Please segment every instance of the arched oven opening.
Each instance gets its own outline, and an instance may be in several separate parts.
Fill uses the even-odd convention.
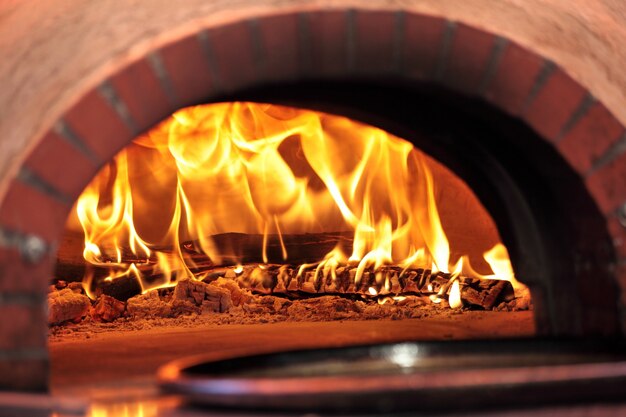
[[[559,154],[526,125],[483,102],[429,84],[344,81],[271,85],[218,98],[217,104],[182,109],[164,123],[139,136],[97,175],[75,204],[59,252],[50,301],[53,359],[52,382],[62,391],[82,380],[85,368],[67,360],[74,348],[93,349],[90,358],[105,346],[84,339],[95,333],[112,340],[138,328],[147,327],[139,336],[166,345],[172,339],[158,333],[180,327],[189,329],[189,343],[157,355],[168,358],[210,352],[193,333],[218,332],[215,324],[241,326],[241,333],[221,343],[246,345],[245,325],[278,322],[270,334],[291,333],[300,322],[320,322],[315,331],[326,334],[324,343],[300,334],[297,347],[343,346],[367,341],[475,339],[490,337],[566,336],[590,339],[617,334],[617,291],[609,270],[613,256],[609,238],[602,226],[604,219],[575,172]],[[509,253],[516,277],[516,290],[480,288],[477,302],[474,298],[475,278],[490,278],[471,269],[482,260],[480,255],[496,248],[500,239]],[[432,219],[427,199],[406,197],[424,192],[421,165],[405,172],[393,168],[403,164],[402,154],[392,150],[394,142],[414,145],[411,155],[425,153],[426,168],[430,171],[439,219]],[[109,346],[109,360],[102,360],[103,382],[134,376],[128,361],[155,367],[140,347],[117,362],[122,353]],[[413,220],[409,227],[422,230],[423,248],[413,247],[416,241],[391,236],[401,228],[398,211],[381,202],[407,198],[416,217],[427,216],[428,226]],[[441,218],[452,256],[442,265],[425,231]],[[360,121],[403,138],[366,150],[374,128],[361,128]],[[391,219],[389,257],[376,258],[382,249],[381,214]],[[532,322],[505,311],[528,308],[524,285],[532,291]],[[297,181],[305,179],[306,209],[289,196]],[[428,330],[428,316],[457,321],[443,332]],[[325,200],[326,207],[314,199],[319,187],[329,193],[335,184],[341,197]],[[365,326],[373,332],[387,327],[387,337],[349,337]],[[309,116],[319,119],[320,132],[308,133]],[[338,227],[327,206],[342,212],[344,223]],[[368,240],[359,241],[363,226],[377,228]],[[412,250],[398,258],[396,243],[410,244]],[[341,206],[361,219],[359,225],[351,224]],[[386,174],[385,188],[366,188]],[[480,330],[457,331],[480,319]],[[352,188],[363,194],[350,203],[347,190]],[[418,314],[409,312],[419,310],[419,298],[432,301]],[[345,323],[341,329],[323,326],[338,319]],[[491,267],[494,278],[509,279],[502,271]],[[293,346],[269,343],[261,351]],[[500,310],[500,320],[490,320],[490,310]],[[252,212],[241,209],[250,194]],[[463,227],[463,222],[481,222],[487,226]],[[83,298],[83,308],[75,306],[76,292]],[[378,157],[367,152],[386,154],[381,169]],[[461,296],[456,301],[453,288],[456,279]],[[461,234],[472,234],[469,249]],[[440,313],[448,309],[461,314],[456,317]],[[363,207],[358,200],[364,196],[372,198]],[[168,163],[177,166],[161,176]],[[354,320],[374,320],[357,326]],[[302,226],[312,221],[318,226]]]
[[[517,403],[538,393],[533,366],[551,365],[552,355],[565,348],[563,375],[546,370],[543,382],[555,382],[555,398],[567,399],[571,381],[586,380],[590,399],[618,396],[624,372],[610,361],[618,360],[623,330],[624,215],[624,128],[617,118],[561,67],[508,39],[453,20],[418,14],[414,10],[294,9],[280,13],[191,24],[165,38],[140,44],[128,54],[93,66],[93,71],[39,120],[35,110],[24,118],[28,133],[8,133],[20,139],[6,147],[16,157],[0,167],[7,177],[0,184],[0,311],[0,387],[15,390],[48,390],[66,397],[84,398],[119,381],[153,389],[156,366],[191,353],[210,352],[212,359],[293,348],[344,347],[355,343],[413,341],[372,351],[402,371],[415,365],[413,360],[436,345],[452,355],[462,350],[487,356],[502,346],[517,354],[530,346],[530,366],[513,368],[507,378],[523,395],[515,396]],[[286,250],[281,233],[255,235],[255,279],[235,283],[247,265],[215,263],[193,239],[168,247],[212,262],[197,281],[177,279],[159,289],[105,275],[79,283],[93,263],[85,262],[85,253],[91,251],[101,274],[125,263],[126,278],[148,264],[156,244],[145,245],[144,260],[128,261],[121,246],[99,258],[102,248],[80,234],[70,236],[72,218],[89,182],[114,165],[117,158],[163,124],[194,107],[221,103],[263,103],[294,113],[323,114],[372,127],[423,154],[429,168],[452,180],[454,192],[469,189],[465,197],[506,249],[517,280],[531,290],[531,311],[503,311],[517,308],[518,292],[507,290],[483,306],[492,286],[487,271],[472,277],[454,262],[447,265],[384,265],[385,271],[360,269],[363,256],[342,262],[310,272],[312,283],[300,278],[301,263],[267,266],[266,249],[271,242],[279,255]],[[207,311],[212,318],[223,317],[222,295],[232,303],[235,292],[255,301],[246,318],[277,310],[309,300],[331,299],[329,306],[353,309],[348,316],[333,315],[334,322],[237,323],[214,321],[214,333],[187,326]],[[497,384],[505,373],[487,361],[461,370],[462,378],[436,401],[449,402],[451,392],[466,383],[468,398],[484,390],[472,382],[482,376]],[[164,387],[178,389],[179,378],[206,372],[204,365],[190,364],[184,370],[167,368],[160,375]],[[428,320],[430,313],[413,319],[404,299],[430,299],[429,308],[456,312]],[[427,369],[437,374],[419,374],[420,389],[427,393],[452,370],[446,365]],[[128,305],[137,298],[158,316],[136,321]],[[440,190],[452,218],[470,221],[445,188]],[[326,277],[355,274],[341,294],[320,294],[321,289],[336,291],[338,281]],[[587,380],[576,365],[591,358],[597,363],[595,379]],[[216,363],[215,373],[249,363],[257,359]],[[280,354],[260,359],[284,364],[301,357]],[[357,320],[369,306],[380,315],[369,323]],[[170,317],[174,301],[192,308]],[[607,355],[588,355],[596,346],[613,348]],[[512,338],[512,340],[471,343],[463,339]],[[412,289],[406,291],[405,271],[413,272]],[[464,288],[478,293],[473,302],[463,298]],[[522,318],[523,326],[511,326],[513,316]],[[280,390],[260,400],[282,398]],[[353,248],[359,224],[351,228]],[[419,332],[434,322],[434,333]],[[359,350],[341,351],[358,359]],[[500,320],[482,320],[493,312]],[[426,338],[435,345],[414,344]],[[389,406],[382,395],[379,410]],[[288,269],[287,281],[277,277]],[[324,174],[310,163],[317,176]]]

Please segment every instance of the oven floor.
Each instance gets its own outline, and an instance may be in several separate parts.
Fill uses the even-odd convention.
[[[159,366],[172,359],[197,353],[210,354],[217,358],[229,355],[308,347],[339,346],[369,342],[384,342],[408,339],[457,339],[500,338],[530,336],[534,334],[532,312],[499,313],[495,312],[467,312],[457,317],[394,321],[328,322],[287,322],[268,324],[214,326],[190,329],[159,328],[128,332],[108,332],[94,335],[87,339],[51,340],[50,347],[52,362],[52,394],[0,393],[0,416],[57,416],[94,417],[98,416],[187,417],[242,417],[269,416],[263,412],[191,408],[179,397],[160,394],[155,383],[154,372]],[[528,415],[539,416],[605,416],[626,415],[626,403],[596,403],[542,406],[534,406],[531,402],[523,409],[508,409],[476,410],[465,413],[437,414],[443,416],[496,416],[519,417]],[[286,417],[301,415],[287,413],[281,416]]]
[[[174,359],[197,354],[211,354],[217,359],[229,355],[261,353],[291,349],[346,346],[365,343],[388,342],[407,340],[449,340],[522,337],[534,335],[533,311],[509,312],[467,311],[462,314],[439,317],[399,320],[308,322],[290,322],[238,325],[215,325],[184,329],[168,327],[158,327],[142,330],[95,333],[89,337],[51,339],[49,346],[51,357],[51,385],[53,393],[83,392],[92,386],[97,392],[101,387],[127,385],[146,386],[153,385],[155,372],[158,367]]]

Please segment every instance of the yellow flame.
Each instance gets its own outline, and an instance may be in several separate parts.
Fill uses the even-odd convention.
[[[493,274],[482,274],[473,269],[467,256],[462,257],[463,262],[463,273],[474,278],[489,279],[498,279],[510,281],[515,291],[516,296],[528,290],[526,286],[519,282],[515,277],[514,272],[509,257],[507,249],[502,243],[498,243],[489,250],[483,253],[484,260],[489,264]]]
[[[216,265],[222,264],[226,248],[217,247],[211,236],[229,232],[258,233],[264,235],[262,257],[266,263],[268,234],[278,234],[284,261],[290,259],[282,238],[282,234],[352,230],[354,238],[352,252],[348,256],[339,245],[316,263],[301,266],[299,274],[312,267],[336,281],[336,268],[347,264],[358,265],[354,280],[360,282],[365,271],[396,263],[406,269],[413,267],[431,267],[433,271],[454,271],[453,277],[472,268],[463,258],[450,265],[450,246],[437,210],[433,177],[423,155],[410,144],[379,129],[341,117],[312,111],[273,105],[235,102],[196,106],[180,110],[149,132],[139,137],[100,172],[79,197],[75,210],[85,234],[84,257],[88,264],[111,269],[110,279],[133,275],[139,278],[143,291],[172,284],[183,277],[194,277],[195,264],[190,254],[182,249],[182,242],[193,241],[193,249],[206,255]],[[515,280],[505,247],[499,244],[484,255],[497,278]],[[389,278],[377,273],[375,281],[389,291]],[[92,278],[88,272],[84,287],[90,287]],[[244,270],[239,264],[234,271],[238,275]],[[149,282],[145,278],[146,272],[153,276]],[[377,290],[372,287],[370,293],[377,296]]]
[[[462,301],[459,281],[455,279],[451,286],[449,294],[449,304],[451,308],[456,309],[462,307],[463,305]]]

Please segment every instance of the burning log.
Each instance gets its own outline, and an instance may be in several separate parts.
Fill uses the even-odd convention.
[[[126,276],[110,280],[102,280],[94,284],[96,286],[94,293],[99,296],[109,296],[121,301],[125,301],[137,295],[142,293],[142,288],[140,283],[135,276]]]
[[[287,261],[291,264],[296,265],[318,261],[339,245],[348,253],[352,250],[352,242],[353,232],[335,232],[331,233],[282,234],[282,240],[288,255],[288,259],[283,259],[282,252],[281,237],[276,234],[267,234],[265,251],[268,263],[283,263]],[[263,247],[264,235],[260,234],[230,233],[224,233],[211,236],[214,246],[219,248],[222,255],[222,265],[232,265],[248,263],[263,263]],[[198,249],[200,244],[195,241],[183,243],[183,248],[186,252],[197,256],[195,260],[202,261],[202,254]]]
[[[249,301],[251,297],[251,295],[249,291],[240,287],[233,279],[221,277],[211,283],[216,286],[217,286],[226,290],[230,293],[230,297],[231,301],[234,306],[239,306],[243,305]]]
[[[513,288],[510,282],[501,280],[474,280],[466,279],[466,285],[461,288],[461,299],[465,305],[470,305],[482,308],[488,310],[495,306],[497,301],[511,301],[514,297],[514,293]]]
[[[228,274],[244,288],[249,288],[253,293],[264,294],[280,294],[297,298],[308,295],[338,294],[350,294],[368,297],[393,296],[405,294],[417,294],[428,295],[438,298],[447,298],[452,283],[451,274],[438,272],[434,273],[427,269],[405,270],[399,267],[391,266],[383,267],[376,271],[365,271],[359,281],[356,280],[356,267],[338,267],[334,274],[314,268],[303,272],[285,265],[257,265],[244,267],[240,274]],[[460,285],[460,297],[463,305],[489,310],[499,301],[511,301],[514,297],[514,291],[510,282],[502,280],[472,279],[472,278],[458,278]]]
[[[102,322],[110,322],[115,320],[123,315],[126,309],[126,303],[110,296],[105,295],[101,295],[90,309],[90,315],[94,320]]]
[[[517,299],[507,302],[515,295],[508,281],[451,278],[449,274],[398,270],[400,275],[385,282],[379,294],[372,285],[379,286],[384,274],[371,272],[358,283],[353,282],[346,287],[344,282],[327,282],[327,278],[316,273],[307,278],[317,282],[299,280],[297,272],[287,266],[257,265],[230,269],[220,268],[220,274],[226,275],[206,282],[186,279],[179,281],[175,287],[154,290],[133,297],[124,302],[106,295],[100,295],[89,310],[94,322],[111,322],[124,315],[135,320],[161,318],[171,318],[195,314],[210,315],[230,312],[222,318],[230,322],[263,322],[279,320],[302,321],[319,321],[353,319],[375,319],[386,318],[397,319],[421,317],[434,309],[439,311],[447,309],[447,303],[436,304],[441,300],[445,300],[449,297],[452,306],[452,288],[457,292],[461,304],[476,309],[509,308]],[[60,300],[51,302],[56,317],[50,319],[52,324],[57,324],[70,320],[80,320],[89,308],[90,303],[85,296],[64,287],[61,291],[54,289],[51,298]],[[354,279],[354,268],[345,267],[338,275]],[[80,309],[73,303],[62,303],[58,301],[71,299],[75,296],[83,300]],[[386,267],[393,277],[398,268]],[[412,287],[413,293],[402,292]]]
[[[163,296],[159,296],[159,291],[154,290],[131,298],[127,301],[127,310],[130,316],[134,318],[174,317],[194,313],[198,314],[204,311],[222,313],[229,311],[234,306],[245,305],[251,298],[251,294],[231,280],[221,278],[209,284],[204,282],[186,279],[179,281],[173,290],[165,291]]]
[[[132,265],[115,264],[94,267],[90,264],[93,280],[90,294],[98,296],[93,304],[83,293],[81,281],[85,270],[85,262],[82,257],[64,258],[67,248],[60,252],[57,280],[51,289],[49,323],[54,324],[80,320],[89,313],[95,322],[110,322],[124,316],[134,319],[167,318],[196,314],[229,312],[228,316],[239,317],[244,314],[256,317],[281,317],[286,320],[331,320],[349,318],[373,319],[385,317],[405,318],[418,317],[433,303],[448,299],[453,286],[460,301],[454,304],[474,309],[528,309],[529,296],[521,300],[514,298],[513,288],[508,281],[473,279],[420,268],[406,269],[399,266],[387,265],[377,269],[367,268],[357,273],[357,266],[352,264],[331,268],[316,262],[339,244],[349,254],[352,243],[347,233],[288,235],[283,236],[290,264],[284,263],[278,235],[269,236],[267,248],[268,258],[280,263],[262,263],[263,236],[232,233],[212,237],[222,253],[230,254],[224,258],[226,265],[216,267],[210,258],[197,249],[197,242],[185,242],[180,249],[186,258],[194,261],[191,270],[198,280],[183,279],[173,270],[173,279],[180,278],[175,288],[142,293],[142,286],[136,275],[140,274],[145,285],[165,281],[155,259],[141,262],[126,250],[122,250],[123,262],[133,262],[134,273],[114,279],[105,279],[113,271],[118,274]],[[82,253],[83,237],[73,240],[75,247],[70,253]],[[175,257],[173,248],[161,249],[160,253]],[[77,271],[82,268],[80,275],[68,276],[59,271]],[[236,267],[231,266],[243,261],[253,262]],[[311,263],[308,267],[299,267],[303,263]],[[249,254],[242,258],[235,254]]]
[[[48,295],[48,324],[57,324],[68,321],[80,321],[89,311],[91,304],[89,298],[68,288],[51,292]]]
[[[327,295],[341,308],[342,303],[336,300],[350,300],[348,304],[361,300],[370,302],[390,300],[391,304],[401,305],[396,297],[437,302],[448,298],[453,281],[458,280],[461,305],[471,308],[488,310],[514,299],[513,287],[508,281],[474,279],[463,277],[452,278],[450,274],[418,268],[410,269],[389,265],[375,270],[367,268],[358,275],[356,265],[344,265],[332,270],[314,263],[338,245],[348,253],[352,247],[351,233],[332,233],[284,235],[283,242],[288,252],[290,264],[285,264],[282,258],[282,249],[278,235],[269,235],[266,250],[268,258],[281,264],[262,263],[263,235],[230,233],[213,236],[213,240],[224,256],[225,266],[216,267],[210,258],[199,251],[197,242],[184,242],[179,250],[195,264],[191,270],[198,278],[202,277],[204,282],[181,278],[174,289],[162,292],[152,291],[142,295],[142,286],[134,274],[114,279],[104,279],[114,268],[123,269],[124,265],[112,264],[111,268],[91,266],[94,278],[92,293],[98,296],[91,313],[95,321],[111,321],[125,314],[133,318],[170,317],[192,313],[229,311],[235,306],[241,306],[246,310],[265,309],[286,314],[292,300],[320,299]],[[157,269],[156,259],[133,264],[145,282],[162,281],[163,275]],[[79,320],[87,312],[61,314],[53,320]],[[56,288],[69,287],[79,291],[80,284],[57,281]],[[122,250],[123,262],[139,262],[128,250]],[[374,317],[378,314],[376,306],[360,307]],[[174,248],[159,248],[159,252],[174,255]],[[73,239],[74,244],[82,251],[83,239]],[[312,267],[302,268],[295,265],[312,262]],[[246,261],[245,267],[226,266]],[[303,309],[305,304],[299,303],[291,310]],[[56,276],[72,281],[78,277]],[[252,294],[267,296],[252,300]],[[65,259],[60,257],[59,264],[63,265]],[[79,259],[84,271],[84,260]]]
[[[145,294],[138,295],[129,299],[127,302],[127,311],[130,317],[137,319],[143,318],[164,317],[173,317],[174,315],[172,305],[159,297],[158,291],[150,291]]]
[[[68,288],[74,292],[81,294],[84,294],[82,283],[78,282],[71,282],[67,284],[67,288]]]
[[[192,303],[197,306],[201,306],[206,310],[217,312],[226,312],[233,306],[230,290],[217,285],[210,285],[200,281],[186,279],[178,282],[173,293],[173,300]]]
[[[87,265],[85,260],[75,254],[82,254],[84,247],[83,235],[75,232],[67,232],[63,239],[55,272],[55,276],[66,281],[81,281],[88,270],[92,274],[95,287],[102,288],[101,293],[125,300],[140,293],[140,286],[135,285],[133,276],[120,278],[109,282],[105,281],[117,264],[117,269],[124,269],[134,263],[147,281],[157,280],[162,274],[153,272],[157,258],[139,259],[127,248],[120,248],[122,258],[119,264],[112,263],[111,267]],[[331,233],[299,234],[281,235],[288,255],[288,260],[291,265],[316,262],[339,245],[348,253],[352,250],[352,232],[335,232]],[[263,263],[263,234],[225,233],[214,235],[210,237],[222,255],[221,265],[236,265],[242,263]],[[180,249],[186,258],[194,264],[190,269],[192,273],[199,274],[216,268],[215,263],[205,254],[201,252],[197,241],[189,241],[182,244]],[[271,234],[267,236],[266,254],[269,262],[279,262],[284,263],[279,235]],[[174,256],[175,250],[171,247],[154,248],[166,256]]]
[[[508,297],[501,303],[497,307],[497,311],[513,311],[528,310],[532,308],[532,304],[530,292],[528,288],[525,288],[520,291],[520,294],[516,294],[515,297]]]

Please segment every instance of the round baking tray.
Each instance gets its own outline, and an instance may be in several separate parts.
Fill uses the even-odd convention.
[[[183,359],[169,364],[158,370],[159,385],[165,392],[182,394],[190,403],[216,407],[277,411],[350,411],[383,412],[406,410],[436,411],[509,406],[516,407],[550,403],[618,399],[626,399],[626,347],[622,341],[508,340],[504,341],[439,342],[411,342],[283,352],[212,360],[202,356]]]

